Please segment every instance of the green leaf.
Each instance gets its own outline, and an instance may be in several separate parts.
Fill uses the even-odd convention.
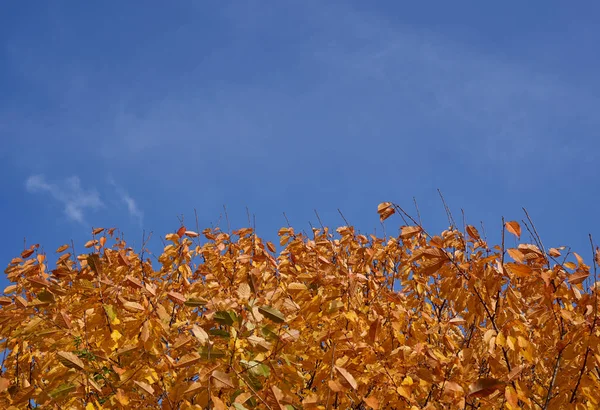
[[[285,316],[278,310],[272,307],[268,306],[263,306],[258,308],[259,312],[263,315],[271,320],[276,323],[284,323],[285,321]]]
[[[261,328],[261,331],[263,335],[267,340],[271,340],[278,339],[278,337],[277,333],[273,330],[271,326],[267,325]]]
[[[188,298],[183,304],[189,307],[194,307],[203,306],[207,304],[208,303],[204,300],[199,298]]]
[[[215,348],[203,347],[201,347],[198,351],[201,357],[204,359],[212,360],[213,359],[222,358],[226,356],[225,352]]]
[[[116,317],[116,313],[113,306],[111,305],[103,305],[104,308],[110,320],[113,321]]]
[[[212,335],[228,339],[229,337],[230,339],[230,333],[222,329],[210,329],[208,333]]]
[[[252,374],[256,376],[269,377],[270,373],[270,368],[266,365],[262,363],[254,361],[249,361],[241,360],[240,363],[245,366],[246,369]]]
[[[40,301],[45,302],[54,302],[55,300],[54,296],[52,293],[45,290],[43,291],[38,293],[37,296]]]
[[[219,311],[214,314],[214,319],[217,323],[229,326],[233,325],[233,324],[237,319],[237,317],[234,312],[224,311]]]
[[[76,386],[72,384],[63,384],[58,387],[50,392],[49,394],[52,398],[56,398],[60,396],[65,395],[70,392],[76,390]]]
[[[97,254],[89,254],[87,258],[87,262],[91,269],[97,274],[102,274],[102,267],[99,255]]]

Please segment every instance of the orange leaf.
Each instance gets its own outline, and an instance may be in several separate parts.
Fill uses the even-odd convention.
[[[422,231],[422,228],[418,226],[405,226],[401,228],[401,232],[400,237],[403,239],[408,239],[412,237],[416,234]]]
[[[590,273],[586,271],[578,271],[571,275],[570,275],[568,280],[571,285],[572,283],[572,285],[581,283],[587,279]]]
[[[10,384],[10,380],[5,378],[0,378],[0,393],[1,393],[6,390],[9,386]]]
[[[98,240],[94,240],[96,239],[92,240],[91,240],[85,243],[84,247],[87,248],[89,248],[97,244],[98,242]]]
[[[186,298],[180,293],[173,291],[171,291],[167,293],[167,295],[174,303],[183,304],[186,300]]]
[[[444,387],[444,389],[449,391],[462,393],[464,391],[462,387],[458,383],[450,381],[446,381]]]
[[[337,366],[335,366],[335,368],[350,385],[352,388],[356,390],[358,386],[356,381],[352,375],[344,368]]]
[[[388,218],[395,213],[395,210],[392,203],[390,202],[383,202],[378,205],[378,207],[377,211],[380,217],[381,222],[382,221]]]
[[[474,239],[477,240],[481,239],[480,238],[480,236],[477,230],[474,226],[468,225],[467,224],[466,230],[468,235]]]
[[[34,250],[33,249],[29,249],[27,250],[26,250],[21,253],[21,257],[25,259],[32,255],[34,252]]]
[[[488,396],[503,387],[505,383],[499,380],[492,378],[481,378],[476,381],[469,386],[469,392],[468,396],[477,397],[483,397]]]
[[[69,247],[69,245],[65,244],[61,246],[56,250],[56,253],[60,253],[68,249]]]
[[[96,235],[104,231],[104,228],[97,228],[92,231],[93,235]]]
[[[372,396],[368,397],[363,399],[363,400],[365,403],[366,404],[374,410],[378,410],[380,406],[379,401],[375,396]]]
[[[505,223],[506,229],[511,233],[520,238],[521,234],[521,228],[518,222],[514,221],[510,221]]]
[[[183,237],[186,232],[186,230],[185,226],[182,226],[178,229],[177,234],[180,238]]]

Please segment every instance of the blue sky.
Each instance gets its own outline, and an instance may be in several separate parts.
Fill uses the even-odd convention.
[[[275,240],[277,229],[286,224],[283,211],[298,230],[317,224],[315,207],[326,225],[343,225],[338,209],[362,232],[382,232],[375,209],[380,201],[394,201],[410,210],[415,196],[426,226],[436,232],[448,226],[436,189],[440,188],[458,220],[461,207],[472,224],[485,223],[488,236],[497,238],[501,217],[520,220],[526,206],[547,246],[571,245],[589,261],[588,232],[600,237],[597,215],[600,87],[598,50],[600,6],[597,2],[440,2],[280,1],[248,1],[90,2],[7,2],[0,7],[0,174],[2,218],[0,258],[4,266],[23,249],[23,243],[41,243],[48,252],[73,239],[81,253],[92,226],[119,227],[139,247],[143,228],[160,236],[178,229],[181,214],[192,227],[196,207],[201,228],[218,224],[226,204],[232,228],[247,226],[246,206],[255,215],[259,235]],[[393,218],[385,224],[391,234],[401,219]]]

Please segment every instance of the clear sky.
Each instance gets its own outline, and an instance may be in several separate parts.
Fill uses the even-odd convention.
[[[598,211],[600,73],[600,3],[589,1],[428,2],[404,1],[238,1],[52,2],[3,2],[0,6],[0,257],[3,267],[23,249],[23,241],[42,244],[49,253],[73,238],[81,253],[92,226],[118,227],[139,247],[143,228],[158,237],[178,229],[181,214],[192,226],[196,207],[201,228],[217,224],[226,204],[232,229],[247,226],[246,207],[255,215],[259,235],[275,240],[277,229],[286,224],[283,211],[298,230],[317,224],[314,208],[327,226],[344,225],[337,208],[361,231],[382,233],[375,207],[381,201],[394,201],[410,210],[416,196],[425,226],[436,232],[448,226],[436,189],[440,188],[459,221],[461,207],[472,224],[484,221],[489,236],[497,238],[501,217],[520,220],[526,206],[547,246],[571,245],[589,261],[588,232],[600,239]],[[386,231],[393,234],[401,219],[386,220]]]

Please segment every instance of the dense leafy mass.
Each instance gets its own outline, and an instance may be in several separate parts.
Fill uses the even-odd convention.
[[[85,245],[89,253],[75,256],[71,246],[61,246],[55,268],[50,270],[37,244],[26,250],[5,269],[11,283],[0,298],[0,332],[4,360],[0,381],[0,407],[6,409],[39,406],[45,408],[282,409],[321,408],[325,409],[560,408],[594,409],[600,407],[598,307],[595,276],[599,254],[595,252],[592,269],[580,256],[560,248],[545,249],[534,233],[532,243],[504,249],[504,233],[521,237],[521,224],[507,221],[500,246],[490,247],[475,227],[451,228],[433,237],[414,220],[394,237],[381,238],[359,234],[351,227],[314,229],[310,238],[287,227],[279,231],[281,250],[257,237],[251,228],[228,233],[215,229],[197,233],[183,228],[165,237],[168,242],[156,265],[142,248],[138,254],[111,230],[94,229],[94,239]],[[378,207],[382,220],[401,210],[396,205],[384,203]]]

